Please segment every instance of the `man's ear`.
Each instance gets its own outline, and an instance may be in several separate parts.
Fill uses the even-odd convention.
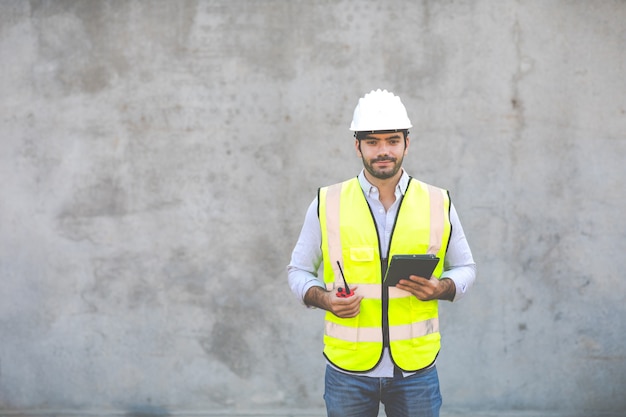
[[[361,158],[362,156],[360,146],[360,140],[356,139],[355,140],[355,149],[358,157]]]
[[[405,138],[405,147],[404,154],[406,155],[408,152],[409,147],[410,143],[410,137],[407,135]]]

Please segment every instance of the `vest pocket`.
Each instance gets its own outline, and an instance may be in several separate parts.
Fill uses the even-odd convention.
[[[372,270],[375,270],[380,267],[374,264],[377,264],[376,250],[372,247],[350,247],[348,251],[344,255],[349,262],[346,262],[344,272],[346,275],[347,282],[367,283],[372,281],[363,281],[363,278],[370,277],[372,274]]]
[[[375,258],[375,251],[373,247],[351,247],[349,255],[351,260],[355,262],[372,262]]]
[[[414,297],[410,297],[410,301],[411,317],[414,321],[418,320],[422,320],[426,318],[430,318],[436,315],[438,305],[436,300],[426,301],[422,301]]]
[[[411,302],[411,317],[412,321],[411,328],[411,338],[414,345],[423,343],[427,340],[439,337],[439,324],[437,310],[438,305],[436,300],[424,302],[412,297]]]

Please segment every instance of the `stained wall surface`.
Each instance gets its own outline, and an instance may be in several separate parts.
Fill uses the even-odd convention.
[[[405,167],[411,175],[450,190],[479,267],[478,282],[464,301],[441,304],[443,346],[438,363],[445,408],[471,410],[553,410],[585,415],[626,410],[626,349],[625,345],[626,197],[626,1],[507,0],[443,1],[300,0],[128,1],[11,1],[0,4],[0,410],[81,410],[174,415],[187,411],[310,410],[323,408],[322,312],[303,308],[288,290],[285,269],[307,208],[319,187],[356,175],[361,168],[348,127],[358,98],[372,89],[386,88],[401,96],[415,125]]]

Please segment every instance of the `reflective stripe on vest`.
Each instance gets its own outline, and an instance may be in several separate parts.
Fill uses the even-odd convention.
[[[356,318],[342,319],[327,311],[324,337],[326,357],[337,367],[356,372],[365,372],[370,370],[378,363],[383,347],[382,303],[381,260],[376,226],[358,181],[354,179],[319,190],[319,212],[322,231],[322,247],[324,266],[324,279],[329,290],[344,284],[336,261],[341,264],[348,283],[358,287],[357,293],[363,296],[360,313]],[[443,261],[450,231],[449,214],[449,198],[445,190],[411,179],[400,207],[390,246],[389,256],[398,253],[434,253],[441,259],[433,275],[438,278],[443,270]],[[389,302],[389,337],[391,354],[395,363],[406,371],[418,370],[431,364],[439,350],[439,325],[436,301],[422,302],[407,292],[391,286],[388,290]]]
[[[338,339],[349,340],[356,340],[358,331],[358,340],[364,342],[376,342],[383,343],[381,328],[371,328],[343,326],[337,323],[327,321],[325,324],[325,334]],[[415,337],[425,336],[439,331],[439,322],[438,318],[435,318],[422,321],[399,326],[390,326],[390,339],[395,340],[408,340]]]

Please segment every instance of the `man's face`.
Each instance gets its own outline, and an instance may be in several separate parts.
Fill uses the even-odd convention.
[[[402,132],[395,132],[391,133],[370,134],[361,140],[356,140],[355,145],[357,151],[357,155],[362,158],[365,170],[374,177],[382,180],[392,178],[397,174],[401,167],[404,156],[407,154],[410,140],[406,137],[406,143]]]

